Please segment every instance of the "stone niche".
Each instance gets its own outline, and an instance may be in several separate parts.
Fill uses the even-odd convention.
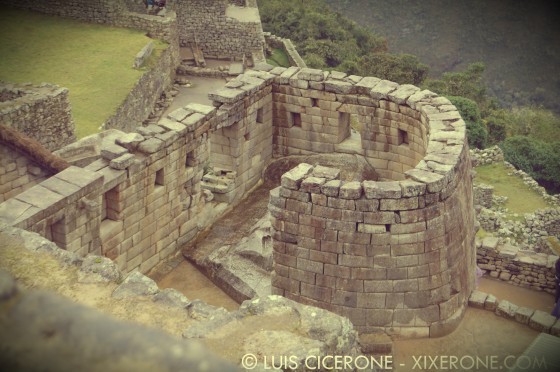
[[[323,308],[348,317],[361,333],[385,332],[396,337],[439,337],[454,330],[462,318],[474,283],[476,259],[471,167],[464,123],[456,109],[447,99],[409,85],[402,85],[374,78],[365,78],[337,73],[294,68],[280,72],[273,87],[274,97],[275,153],[281,155],[333,152],[349,135],[347,114],[355,114],[360,124],[360,153],[372,164],[379,175],[379,180],[341,181],[340,170],[317,165],[301,164],[284,174],[279,187],[271,191],[269,207],[274,233],[274,271],[272,281],[273,293]]]

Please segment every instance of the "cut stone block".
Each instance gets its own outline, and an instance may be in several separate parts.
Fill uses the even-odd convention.
[[[362,193],[362,185],[360,182],[354,181],[346,183],[340,187],[339,192],[339,197],[345,199],[358,199],[361,197]]]
[[[402,193],[401,187],[399,182],[382,182],[368,181],[364,181],[363,184],[366,198],[370,199],[377,198],[393,198],[397,199],[401,197]]]
[[[138,149],[139,151],[150,154],[156,152],[160,150],[164,147],[164,142],[159,139],[155,138],[149,138],[139,144]]]
[[[135,157],[133,154],[128,153],[114,159],[109,163],[110,167],[114,169],[123,170],[127,168],[134,163]]]
[[[145,138],[140,134],[138,133],[128,133],[118,138],[117,137],[116,142],[117,144],[129,150],[130,151],[134,151],[137,147],[140,142],[144,141]]]
[[[529,326],[534,329],[541,332],[549,333],[553,325],[556,323],[557,319],[553,316],[545,312],[540,310],[536,310],[529,320]]]
[[[282,175],[281,180],[281,185],[286,188],[294,190],[298,190],[303,179],[313,170],[313,166],[305,163],[301,163],[296,167]]]
[[[476,290],[471,293],[471,294],[468,301],[470,307],[471,306],[477,308],[484,309],[485,305],[485,302],[488,296],[488,294],[481,291]]]
[[[516,312],[515,315],[515,320],[520,323],[524,324],[528,324],[530,319],[534,313],[535,311],[534,309],[523,307],[519,307]]]
[[[105,159],[110,160],[117,158],[125,154],[129,151],[125,148],[113,143],[102,143],[101,148],[101,157]]]
[[[509,319],[513,319],[518,308],[518,306],[509,302],[509,301],[505,300],[500,300],[496,309],[496,314],[499,316],[504,317]]]
[[[493,311],[496,309],[497,305],[497,298],[493,295],[489,294],[485,301],[484,306],[484,308],[488,310]]]

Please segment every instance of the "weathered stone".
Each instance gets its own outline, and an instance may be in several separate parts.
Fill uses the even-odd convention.
[[[327,180],[331,180],[338,179],[340,175],[340,169],[333,168],[321,166],[322,165],[318,165],[314,167],[312,174],[315,177],[323,178]]]
[[[180,292],[173,288],[167,288],[160,291],[153,296],[153,301],[159,303],[169,306],[182,308],[186,308],[192,302]]]
[[[401,187],[399,182],[385,182],[367,181],[363,181],[363,185],[366,197],[369,199],[394,198],[396,199],[401,197],[402,193]]]
[[[112,297],[119,299],[141,296],[149,296],[158,293],[159,289],[156,283],[151,279],[137,271],[135,271],[130,274],[127,277],[113,292]]]
[[[338,197],[340,188],[342,185],[342,181],[338,180],[331,180],[322,185],[321,190],[321,192],[325,195],[333,197]]]
[[[538,330],[536,331],[548,333],[557,320],[555,317],[545,312],[540,310],[536,310],[529,320],[529,326],[533,329]]]
[[[88,255],[83,261],[78,274],[78,282],[83,283],[92,283],[115,282],[121,281],[121,274],[119,268],[112,260],[106,257],[92,255]]]
[[[137,147],[140,142],[144,141],[144,137],[138,133],[128,133],[116,138],[116,143],[121,146],[129,150],[130,151],[134,151]]]
[[[483,309],[485,308],[485,303],[488,296],[489,295],[485,293],[477,290],[474,290],[471,294],[468,301],[469,305],[470,306]]]
[[[488,236],[484,238],[482,242],[482,247],[486,249],[490,249],[495,250],[498,244],[499,240],[499,238],[490,236]]]
[[[524,324],[528,324],[530,319],[534,313],[535,310],[533,309],[528,308],[524,307],[518,307],[518,308],[515,313],[515,320],[520,323]]]
[[[208,319],[219,314],[226,313],[228,312],[223,308],[210,305],[200,300],[195,300],[189,303],[187,307],[188,311],[190,317],[197,320],[201,320]]]
[[[313,167],[312,165],[304,163],[298,164],[298,166],[283,174],[281,178],[281,185],[286,188],[294,190],[298,190],[303,179],[312,171]]]
[[[312,177],[307,177],[307,178],[303,180],[301,184],[300,191],[313,193],[320,194],[321,192],[321,186],[325,183],[325,179],[324,178]]]
[[[505,300],[500,300],[496,309],[496,315],[501,316],[509,319],[513,319],[518,308],[518,306],[509,302],[509,301]]]
[[[484,308],[487,310],[493,311],[496,310],[497,304],[497,298],[491,294],[487,296],[487,297],[484,304]]]
[[[111,160],[120,157],[120,156],[128,153],[127,149],[116,144],[107,143],[103,143],[101,147],[101,155],[104,159]]]
[[[112,159],[110,162],[109,166],[114,169],[123,170],[127,168],[134,163],[134,162],[136,158],[133,154],[128,153],[116,158]]]
[[[342,185],[339,190],[339,197],[343,199],[358,199],[361,197],[362,193],[362,185],[360,182],[354,181],[353,182],[349,182]]]
[[[154,153],[160,150],[164,147],[164,143],[162,140],[155,138],[152,137],[140,143],[138,147],[138,150],[145,153],[149,154]]]

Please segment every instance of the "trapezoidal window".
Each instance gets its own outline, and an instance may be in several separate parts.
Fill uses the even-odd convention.
[[[312,107],[316,107],[320,106],[318,104],[318,98],[311,98],[311,101]]]
[[[264,123],[263,112],[263,108],[259,108],[257,111],[256,122],[260,124]]]
[[[119,220],[118,196],[117,187],[115,187],[103,193],[102,200],[101,221],[110,220],[116,221]]]
[[[301,114],[299,113],[294,112],[290,112],[290,121],[291,127],[301,127]]]
[[[161,170],[156,171],[155,180],[155,188],[161,187],[165,185],[165,177],[164,168],[159,169]]]
[[[398,130],[398,145],[407,145],[409,144],[408,133],[409,132],[399,129]]]

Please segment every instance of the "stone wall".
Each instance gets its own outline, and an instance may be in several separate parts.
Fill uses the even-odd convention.
[[[492,207],[494,187],[489,185],[483,184],[474,185],[473,188],[474,205],[479,205],[483,207],[488,209]]]
[[[21,133],[36,140],[49,150],[53,151],[75,141],[75,126],[71,115],[70,104],[68,98],[68,90],[54,85],[46,84],[39,86],[28,84],[11,84],[1,83],[0,88],[0,124],[12,127]]]
[[[501,246],[497,244],[498,238],[485,238],[479,245],[477,249],[477,258],[478,266],[483,270],[488,271],[489,275],[514,285],[520,286],[540,291],[545,291],[554,295],[555,289],[555,270],[554,265],[559,256],[542,253],[536,253],[532,251],[524,251],[510,245],[505,245]]]
[[[254,54],[263,56],[265,43],[257,7],[239,7],[232,5],[226,0],[188,0],[174,3],[171,7],[177,12],[181,45],[188,46],[196,44],[203,52],[206,58],[216,58],[220,59],[231,58],[242,60],[244,56],[248,57]]]
[[[302,164],[283,176],[281,187],[271,192],[270,210],[273,216],[275,272],[273,287],[276,293],[348,316],[362,333],[382,331],[405,336],[436,337],[454,330],[462,316],[474,283],[475,254],[474,249],[474,217],[471,168],[465,136],[465,125],[456,109],[446,99],[412,86],[332,72],[293,68],[273,68],[269,73],[275,76],[273,87],[274,150],[277,156],[331,152],[349,136],[349,115],[355,115],[362,126],[361,143],[364,156],[386,182],[362,181],[340,182],[331,170]]]
[[[246,94],[238,104],[214,103],[220,108],[196,104],[191,104],[175,111],[155,125],[137,128],[135,133],[113,132],[101,141],[101,158],[82,168],[70,167],[0,205],[0,218],[10,225],[34,231],[53,241],[63,248],[83,256],[89,253],[102,254],[114,260],[122,271],[129,272],[136,269],[146,272],[175,252],[179,247],[195,238],[200,228],[200,217],[209,192],[215,192],[216,198],[235,203],[260,180],[261,173],[272,152],[272,124],[271,81],[241,76],[235,83],[247,87]],[[219,154],[228,156],[233,161],[224,165]],[[243,79],[260,82],[259,86],[243,83]],[[208,168],[215,173],[203,175]]]
[[[5,144],[0,142],[0,203],[10,198],[15,196],[25,190],[44,180],[48,174],[42,167],[35,163],[23,154],[21,154]]]
[[[105,129],[115,128],[125,131],[132,131],[135,127],[139,125],[151,115],[155,104],[163,93],[169,90],[173,83],[175,75],[175,69],[180,64],[179,49],[175,14],[172,11],[167,18],[163,18],[161,22],[147,22],[146,25],[151,24],[167,26],[159,28],[154,27],[145,29],[152,30],[154,35],[170,42],[168,47],[162,51],[155,65],[143,74],[132,89],[123,103],[117,109],[116,113],[103,124]],[[138,15],[136,19],[143,20],[147,17],[155,18],[156,17]],[[141,22],[138,26],[139,27],[145,23]]]

